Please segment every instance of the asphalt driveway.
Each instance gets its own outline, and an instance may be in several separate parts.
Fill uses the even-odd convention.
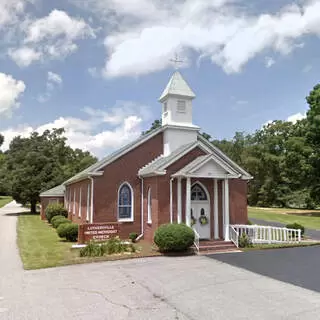
[[[223,262],[233,266],[242,268],[251,271],[255,273],[298,286],[304,288],[320,292],[320,278],[319,274],[320,264],[320,246],[316,246],[312,247],[304,247],[280,249],[272,249],[246,252],[238,254],[227,254],[213,255],[208,256],[216,261]]]
[[[188,320],[199,319],[204,320],[253,319],[317,319],[320,313],[320,294],[260,275],[222,262],[217,259],[212,259],[202,256],[180,257],[163,257],[78,265],[56,268],[28,271],[23,270],[16,245],[16,220],[15,211],[22,211],[19,207],[13,204],[0,210],[0,320],[54,320],[58,319],[69,320],[120,320],[125,319],[136,320]]]

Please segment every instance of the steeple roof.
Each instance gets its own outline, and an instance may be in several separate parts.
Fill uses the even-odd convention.
[[[185,79],[184,79],[179,71],[175,71],[168,83],[159,100],[161,102],[169,95],[175,95],[187,97],[192,98],[192,99],[196,97],[195,94],[189,86]]]

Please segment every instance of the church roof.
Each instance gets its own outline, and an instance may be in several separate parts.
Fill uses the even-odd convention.
[[[182,156],[186,153],[193,149],[196,145],[197,146],[198,142],[194,142],[182,146],[178,148],[166,157],[162,155],[156,158],[151,162],[140,169],[138,173],[142,176],[152,175],[153,174],[159,172],[169,165],[172,161],[172,160],[176,161],[177,157]]]
[[[186,97],[195,98],[195,94],[190,87],[179,71],[175,71],[171,78],[170,79],[165,89],[159,99],[159,101],[163,101],[168,95],[177,95]]]
[[[137,147],[164,130],[161,126],[160,128],[156,129],[145,135],[141,135],[140,137],[107,156],[89,167],[72,177],[63,183],[65,185],[78,181],[82,180],[91,176],[102,175],[103,172],[98,170],[100,170],[107,165],[113,162],[123,155]]]
[[[53,188],[43,192],[40,195],[40,197],[63,197],[64,195],[65,187],[62,185],[60,185]]]

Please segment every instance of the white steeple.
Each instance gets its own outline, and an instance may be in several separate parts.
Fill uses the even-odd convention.
[[[162,125],[167,127],[164,133],[164,154],[167,155],[183,145],[197,141],[197,133],[200,128],[194,125],[192,121],[192,100],[197,97],[179,71],[175,71],[169,81],[158,101],[162,103]]]

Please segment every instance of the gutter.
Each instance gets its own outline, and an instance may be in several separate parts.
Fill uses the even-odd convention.
[[[170,222],[172,225],[173,221],[173,202],[172,187],[172,183],[174,179],[175,178],[171,178],[170,181]]]
[[[141,180],[141,233],[137,238],[136,240],[139,241],[144,235],[144,182],[143,177],[139,176],[139,177]]]
[[[93,212],[94,212],[93,208],[94,200],[93,202],[94,196],[94,180],[91,176],[87,177],[90,179],[91,183],[91,198],[90,213],[90,223],[93,223]]]

